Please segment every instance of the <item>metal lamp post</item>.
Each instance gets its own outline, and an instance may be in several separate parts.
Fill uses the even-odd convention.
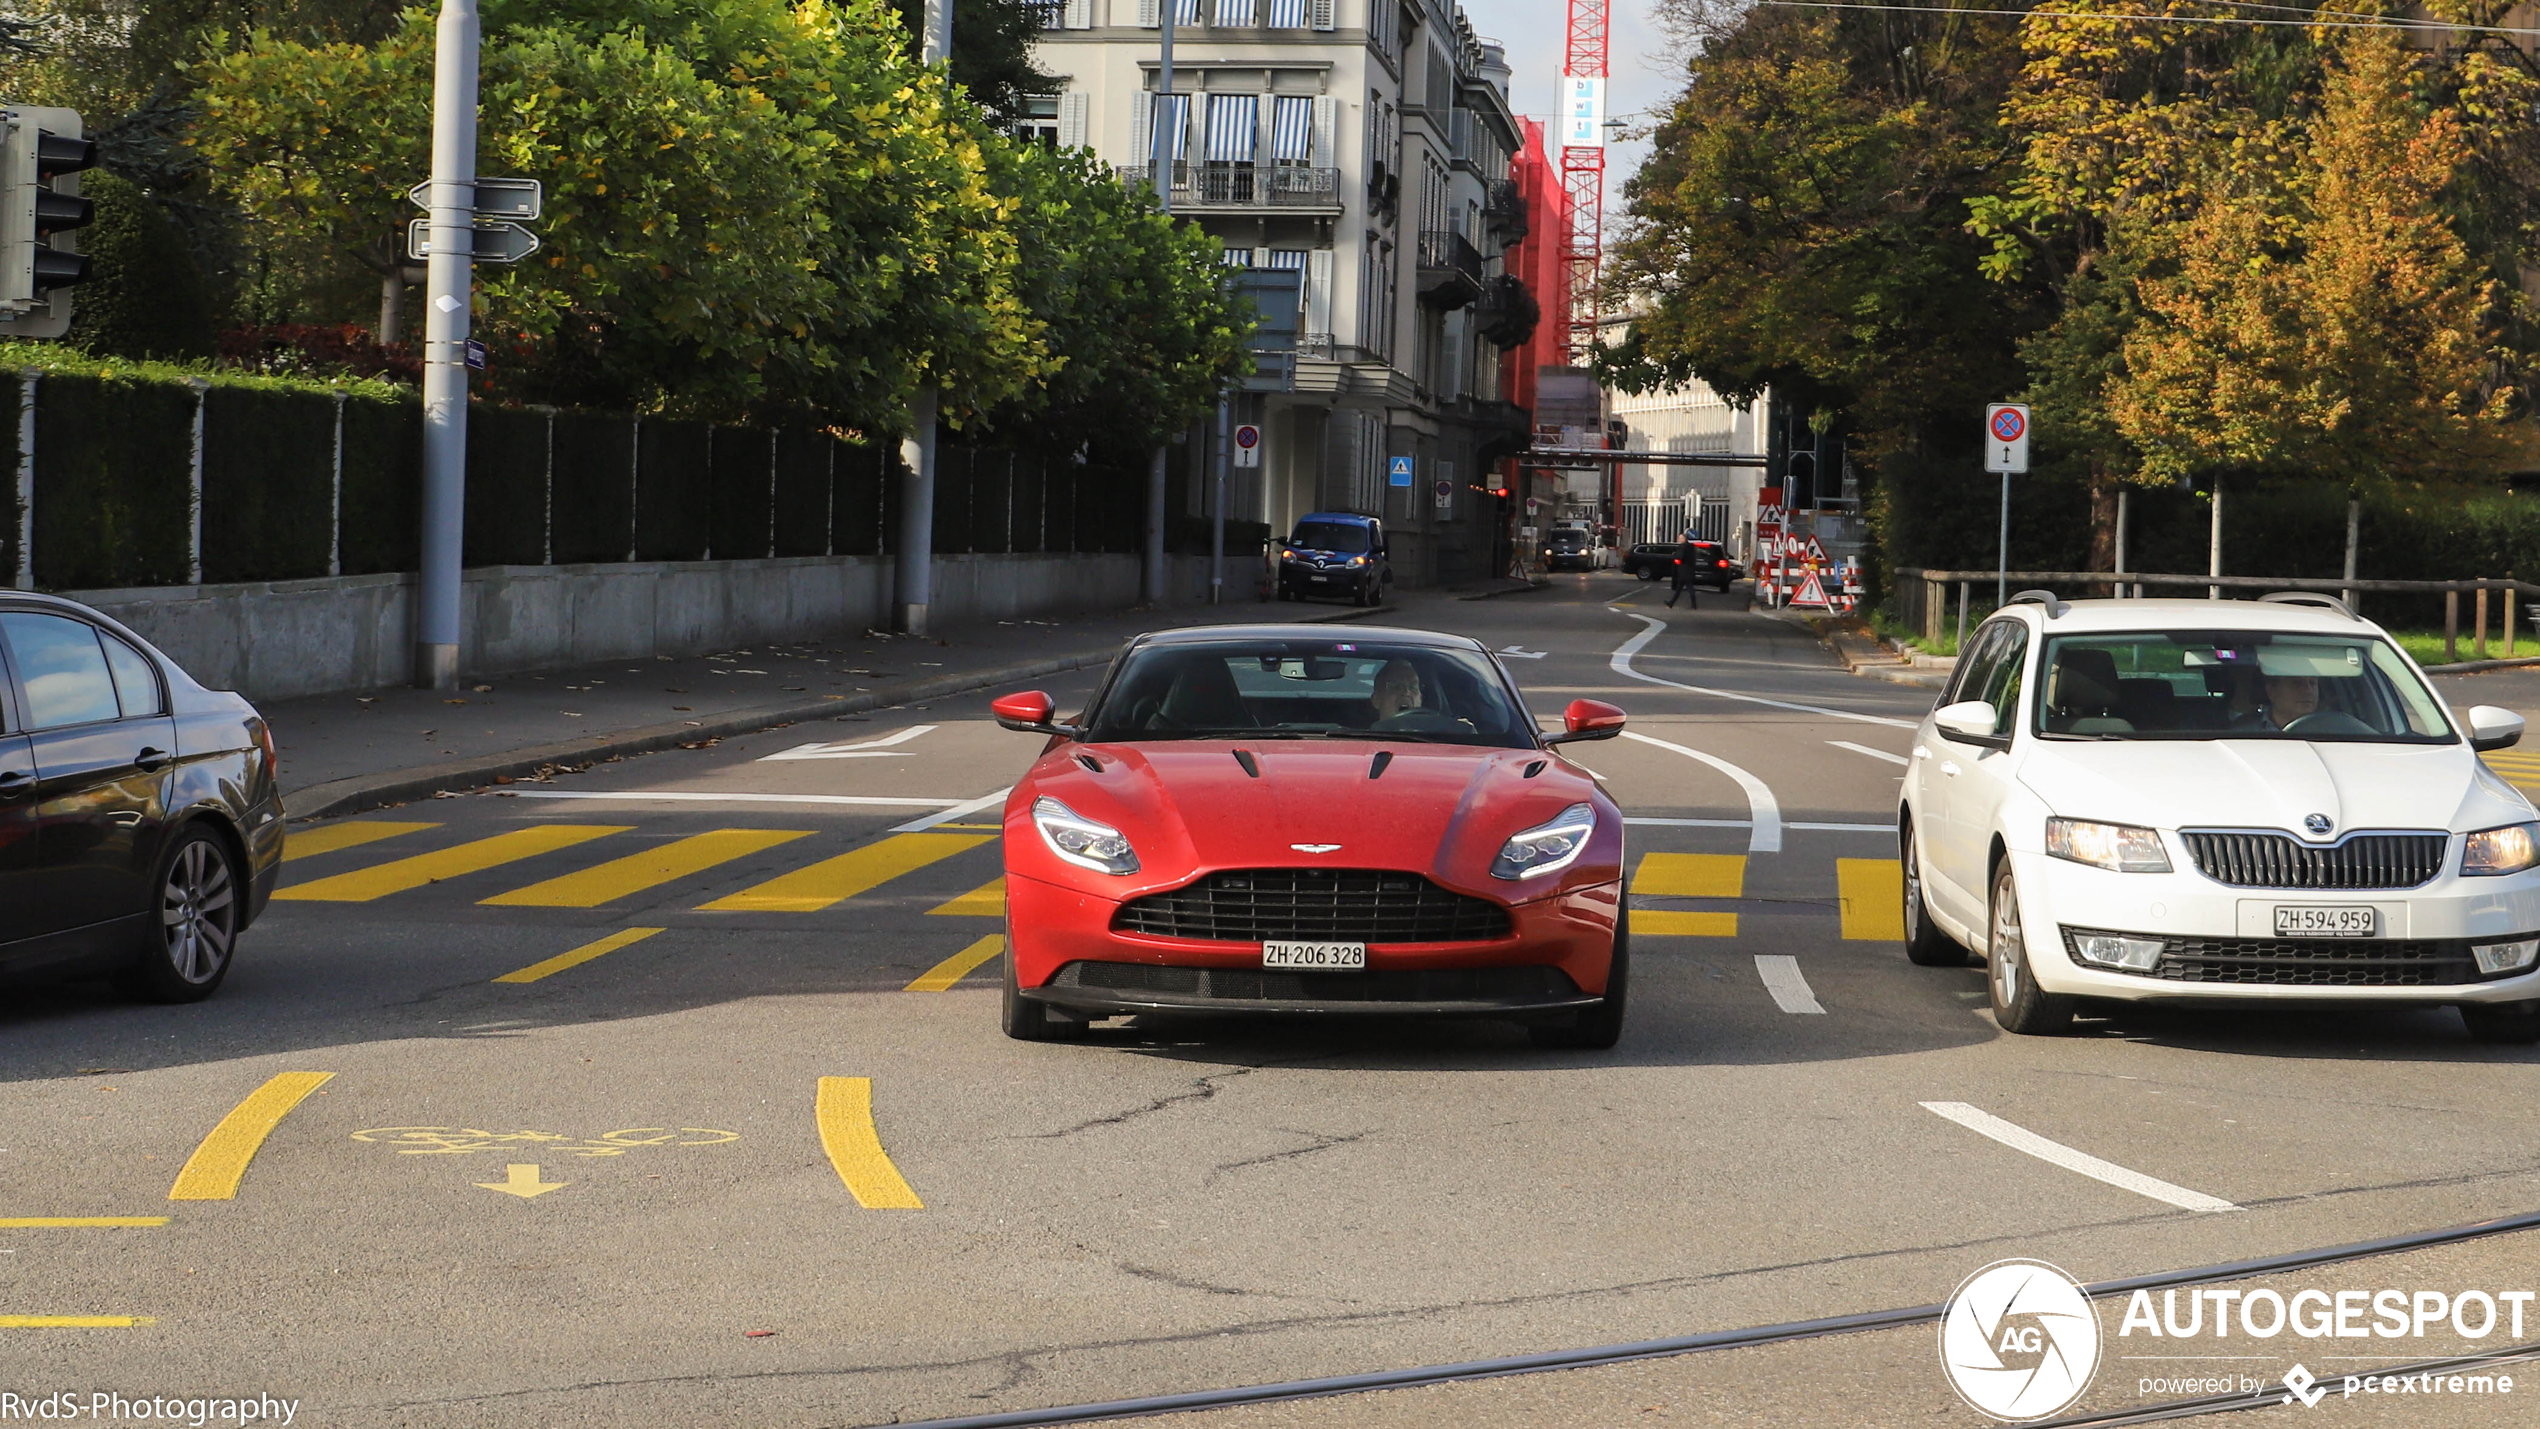
[[[480,24],[477,0],[444,0],[437,25],[433,144],[429,207],[432,239],[428,261],[423,391],[424,427],[419,579],[415,617],[415,685],[433,689],[455,688],[459,673],[467,411],[466,350],[470,324]]]

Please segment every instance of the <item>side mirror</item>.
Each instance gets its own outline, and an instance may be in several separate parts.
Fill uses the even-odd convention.
[[[1998,714],[1990,703],[1978,700],[1958,702],[1941,708],[1933,716],[1936,726],[1945,735],[1966,740],[1989,740],[1993,738]]]
[[[2526,727],[2525,718],[2511,711],[2495,706],[2482,705],[2473,707],[2467,711],[2471,747],[2479,753],[2510,748],[2519,741]]]
[[[991,709],[999,724],[1005,728],[1022,732],[1045,734],[1067,734],[1075,731],[1054,724],[1055,702],[1046,692],[1030,691],[998,697],[991,702]]]
[[[1611,739],[1623,733],[1626,720],[1625,710],[1598,700],[1576,699],[1564,711],[1564,732],[1544,739],[1546,746],[1570,742]]]

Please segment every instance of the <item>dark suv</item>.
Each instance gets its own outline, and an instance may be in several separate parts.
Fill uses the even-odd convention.
[[[1588,531],[1574,527],[1560,527],[1548,532],[1544,549],[1544,563],[1547,571],[1577,570],[1586,571],[1596,569],[1596,549]]]
[[[1362,606],[1378,605],[1391,578],[1383,526],[1379,519],[1351,513],[1312,513],[1301,517],[1280,553],[1277,589],[1281,601],[1318,596],[1343,596]]]
[[[1643,580],[1672,580],[1679,547],[1674,543],[1641,543],[1631,547],[1621,562],[1621,569]],[[1696,541],[1696,568],[1691,577],[1692,582],[1726,592],[1738,577],[1738,568],[1728,557],[1724,546],[1717,542]]]
[[[278,880],[284,835],[272,736],[256,710],[237,694],[209,691],[119,623],[68,600],[19,592],[0,593],[0,972],[110,973],[129,994],[167,1003],[200,1000],[218,987],[231,965],[237,938],[267,903]]]

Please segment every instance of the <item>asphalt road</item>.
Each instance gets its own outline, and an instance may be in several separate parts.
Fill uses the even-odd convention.
[[[87,985],[15,993],[0,1011],[0,1390],[283,1396],[315,1425],[862,1425],[1386,1369],[1931,1304],[1986,1262],[2023,1255],[2099,1280],[2390,1235],[2540,1209],[2531,1051],[2472,1045],[2451,1013],[2123,1013],[2056,1040],[2004,1036],[1985,1012],[1980,969],[1913,968],[1895,940],[1894,790],[1924,692],[1848,677],[1800,631],[1706,594],[1698,611],[1661,609],[1655,588],[1596,574],[1536,594],[1454,604],[1438,622],[1501,648],[1540,716],[1583,694],[1624,705],[1633,737],[1576,748],[1634,820],[1635,1006],[1615,1052],[1540,1052],[1504,1025],[1387,1023],[1319,1030],[1221,1019],[1113,1023],[1082,1044],[1020,1045],[997,1030],[994,796],[1031,760],[1037,741],[996,729],[980,696],[807,725],[297,830],[285,897],[251,932],[227,988],[196,1008],[137,1008]],[[1443,1388],[1218,1412],[1228,1424],[1982,1423],[1946,1389],[1926,1328]],[[2317,1272],[2302,1285],[2537,1288],[2530,1239],[2508,1237]],[[2533,1422],[2516,1401],[2333,1400],[2311,1413],[2376,1424]],[[2192,1346],[2274,1374],[2314,1351],[2418,1359],[2475,1345],[2437,1329],[2426,1339],[2300,1346],[2249,1340]],[[1986,1116],[2228,1209],[2199,1211],[2071,1170],[1970,1129]],[[2093,1405],[2137,1404],[2182,1347],[2113,1337]],[[1092,687],[1092,671],[1050,683],[1064,710]]]

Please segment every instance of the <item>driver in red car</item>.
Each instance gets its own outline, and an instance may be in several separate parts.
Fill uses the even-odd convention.
[[[1377,724],[1407,711],[1421,708],[1425,701],[1419,672],[1408,660],[1395,659],[1385,664],[1376,677],[1371,698]]]

